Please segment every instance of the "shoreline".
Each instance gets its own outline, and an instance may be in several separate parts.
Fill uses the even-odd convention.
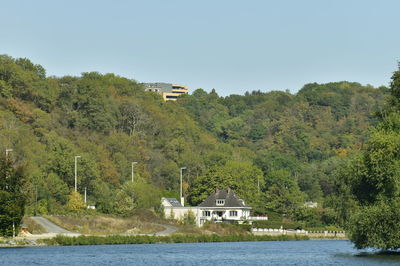
[[[166,236],[144,235],[138,235],[126,236],[120,235],[98,236],[91,235],[71,236],[58,235],[51,238],[28,238],[6,239],[0,239],[0,248],[15,248],[30,247],[53,246],[66,246],[89,245],[111,245],[134,244],[157,244],[180,243],[199,243],[222,242],[247,242],[270,241],[292,241],[315,240],[349,240],[346,238],[332,238],[328,237],[316,238],[311,238],[307,236],[289,235],[278,235],[274,236],[266,235],[219,235],[215,234],[209,235],[185,235],[175,234],[177,235]]]

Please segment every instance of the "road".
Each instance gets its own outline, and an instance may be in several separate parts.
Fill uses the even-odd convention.
[[[43,217],[38,216],[34,216],[30,218],[32,219],[38,224],[42,226],[48,233],[53,234],[60,234],[74,236],[81,235],[78,233],[72,232],[65,229],[53,223],[47,219]]]
[[[48,232],[47,234],[43,234],[42,236],[46,235],[47,236],[54,236],[60,234],[70,236],[79,236],[80,234],[78,233],[69,231],[55,224],[47,219],[43,217],[38,216],[34,216],[32,217],[31,217],[36,223],[40,225]],[[161,231],[160,231],[153,234],[147,234],[149,235],[166,236],[171,234],[177,231],[177,227],[171,225],[161,224],[156,224],[165,228],[165,229]]]
[[[154,235],[163,236],[169,235],[175,232],[176,230],[177,232],[177,227],[169,225],[163,224],[158,224],[156,225],[162,226],[166,229],[162,231],[160,231],[155,233]]]

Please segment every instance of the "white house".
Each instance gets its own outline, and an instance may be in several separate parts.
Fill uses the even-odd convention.
[[[225,222],[236,222],[240,223],[251,219],[250,214],[251,207],[245,204],[244,200],[239,198],[230,188],[226,190],[218,190],[203,201],[202,203],[195,207],[185,207],[174,198],[162,198],[162,204],[164,208],[164,213],[166,218],[182,220],[190,211],[194,215],[198,226],[202,226],[206,221]]]

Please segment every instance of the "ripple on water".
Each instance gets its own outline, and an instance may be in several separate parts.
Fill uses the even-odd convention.
[[[50,247],[35,247],[0,249],[0,265],[222,265],[226,266],[245,265],[374,265],[378,264],[393,265],[400,265],[400,256],[396,253],[377,253],[372,250],[361,252],[355,250],[349,241],[282,241],[260,242],[244,242],[169,244],[116,245],[82,246]]]

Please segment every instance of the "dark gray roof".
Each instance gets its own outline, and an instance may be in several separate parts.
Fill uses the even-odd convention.
[[[172,206],[173,207],[183,207],[179,201],[175,198],[165,198]]]
[[[199,206],[200,207],[247,207],[249,208],[251,206],[246,205],[243,200],[242,200],[230,189],[226,189],[228,190],[218,190],[203,201]],[[223,205],[217,205],[216,202],[217,199],[221,199],[225,200],[225,204]]]

